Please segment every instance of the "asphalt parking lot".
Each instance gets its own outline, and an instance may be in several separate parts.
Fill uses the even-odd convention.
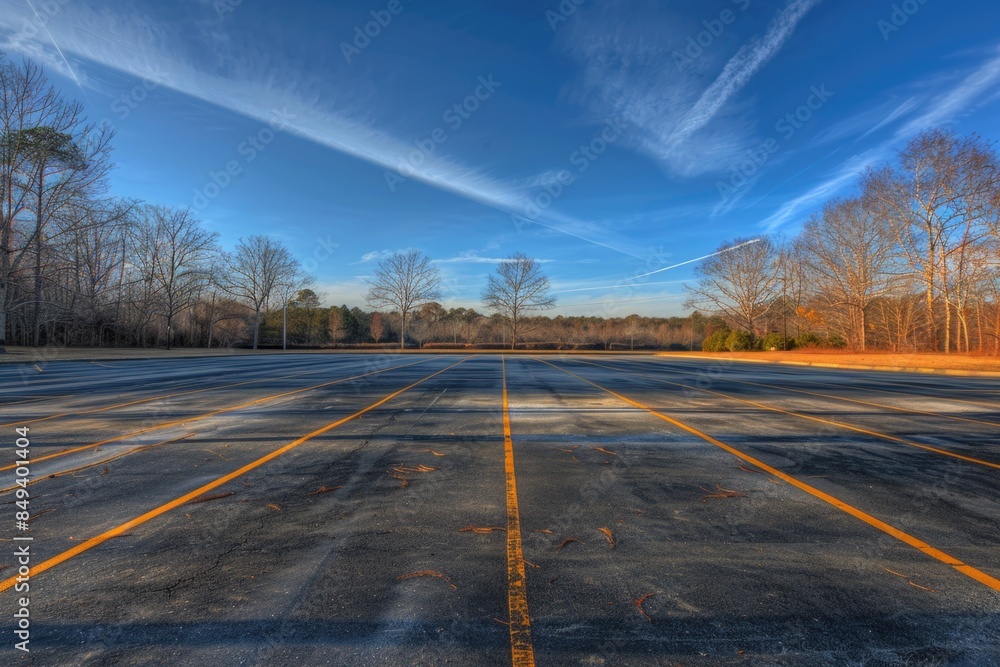
[[[2,664],[69,665],[997,665],[1000,654],[1000,380],[757,365],[646,356],[408,355],[299,354],[216,358],[50,363],[43,368],[0,366],[2,593]],[[30,654],[16,649],[20,613],[27,608]],[[26,464],[17,458],[19,428],[29,441]],[[19,575],[19,554],[28,545],[30,573]],[[17,512],[31,516],[19,529]]]

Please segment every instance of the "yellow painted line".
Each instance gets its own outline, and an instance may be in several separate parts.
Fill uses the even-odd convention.
[[[986,407],[994,409],[1000,408],[1000,403],[993,401],[994,402],[979,401],[952,397],[936,396],[931,394],[872,387],[866,387],[864,391],[872,391],[911,398],[930,399],[949,402],[973,405],[979,407]],[[840,388],[840,385],[833,384],[816,380],[807,380],[803,379],[804,382],[822,387],[836,388]],[[933,390],[933,388],[910,384],[902,380],[897,383],[897,386],[904,386],[916,390],[923,388]],[[948,389],[948,391],[954,391],[954,389]]]
[[[680,429],[716,446],[769,474],[825,502],[939,561],[952,567],[959,572],[996,591],[1000,591],[1000,581],[979,569],[975,568],[915,537],[823,491],[775,468],[752,456],[652,408],[615,392],[560,367],[540,359],[535,360],[555,368],[611,395],[626,403],[657,417]]]
[[[915,414],[984,425],[1000,427],[1000,423],[964,417],[955,416],[932,412],[877,403],[844,397],[819,393],[767,384],[727,378],[727,381],[754,386],[758,386],[807,395],[886,409],[906,413]]]
[[[523,552],[513,450],[509,414],[509,406],[505,366],[505,357],[501,356],[502,370],[502,402],[505,460],[507,520],[507,543],[508,597],[510,640],[513,667],[530,667],[535,665],[528,607],[526,573]]]
[[[912,393],[904,391],[871,387],[866,387],[864,391],[872,391],[880,393],[884,393],[912,398],[928,399],[928,398],[941,401],[974,405],[978,407],[985,407],[996,409],[1000,406],[997,402],[985,402],[951,397],[935,396],[923,393]],[[802,380],[808,383],[824,387],[837,388],[838,385],[811,380]],[[914,385],[905,385],[911,387]]]
[[[951,451],[923,444],[888,434],[844,423],[795,412],[753,401],[736,397],[720,392],[696,387],[682,383],[671,381],[640,373],[630,373],[661,383],[710,394],[770,411],[779,413],[840,428],[910,446],[964,461],[1000,470],[1000,463],[993,462],[967,456]],[[585,364],[592,365],[622,373],[629,373],[620,369],[582,360],[575,360]]]
[[[134,528],[162,515],[271,461],[312,439],[328,432],[375,409],[428,380],[464,362],[468,358],[464,358],[455,363],[397,391],[393,392],[365,408],[348,416],[338,420],[297,439],[240,468],[118,526],[85,541],[31,568],[28,577],[34,577]],[[0,592],[7,590],[17,583],[17,575],[0,582]]]
[[[936,412],[925,411],[877,403],[833,395],[825,394],[769,384],[736,379],[727,375],[725,379],[728,382],[768,388],[789,392],[847,402],[886,409],[901,412],[985,425],[996,427],[1000,427],[1000,422],[989,421],[943,414]],[[821,386],[831,387],[836,385],[821,384]],[[914,398],[917,395],[903,394]],[[935,398],[928,396],[924,398]],[[683,371],[673,371],[678,373]]]
[[[279,399],[373,375],[430,361],[430,359],[422,360],[350,377],[327,382],[270,396],[202,414],[183,418],[107,439],[94,443],[64,450],[49,455],[32,458],[32,463],[36,463],[94,448],[104,445],[165,428],[201,420],[221,414],[274,401]],[[19,464],[0,467],[0,472],[13,469]]]
[[[792,371],[797,367],[810,367],[833,368],[845,370],[864,370],[887,371],[896,373],[905,372],[913,372],[917,369],[865,366],[843,365],[826,365],[809,362],[799,362],[789,361],[785,362],[762,359],[753,359],[722,357],[712,357],[688,355],[678,355],[671,353],[654,353],[653,357],[666,359],[670,357],[697,359],[704,361],[724,361],[771,365],[793,366]],[[964,403],[996,409],[1000,404],[972,401],[965,399],[941,397],[920,393],[911,393],[897,390],[881,389],[866,386],[865,390],[898,395],[915,398],[931,398],[943,401]],[[1000,377],[1000,373],[992,373],[971,371],[968,373],[947,374],[945,379],[956,378],[967,378]],[[800,381],[816,385],[840,389],[839,385],[801,378],[796,378]],[[947,391],[966,391],[986,393],[994,393],[998,390],[982,389],[951,388]],[[920,389],[924,385],[916,385],[900,380],[894,384]],[[886,378],[877,378],[873,382],[885,382]],[[935,369],[927,369],[927,372],[933,373]],[[795,375],[791,372],[785,376]],[[942,378],[926,378],[932,380]]]
[[[86,415],[104,412],[116,409],[138,405],[150,402],[211,391],[224,389],[251,384],[271,381],[313,374],[329,370],[325,368],[320,370],[306,371],[278,377],[268,377],[244,381],[226,385],[210,387],[167,394],[121,403],[103,407],[74,412],[68,412],[36,418],[0,424],[0,428],[12,427],[37,423],[68,417]]]

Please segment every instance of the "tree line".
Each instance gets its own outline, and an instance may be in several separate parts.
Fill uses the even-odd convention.
[[[232,252],[222,251],[216,234],[206,231],[191,211],[109,196],[107,178],[111,170],[112,128],[87,122],[81,104],[64,99],[48,82],[41,68],[29,61],[13,62],[0,54],[0,342],[28,345],[170,345],[177,341],[186,345],[234,344],[248,340],[256,347],[262,316],[308,283],[297,262],[280,243],[259,235],[241,239]]]
[[[708,349],[786,348],[802,340],[861,350],[969,352],[1000,354],[1000,159],[994,145],[978,136],[961,136],[936,128],[913,138],[899,153],[895,162],[868,168],[859,179],[856,196],[832,200],[806,221],[799,233],[791,238],[734,239],[696,269],[698,282],[688,288],[688,306],[720,314],[727,327],[705,343]]]
[[[641,317],[637,315],[616,318],[530,314],[520,319],[517,348],[526,349],[579,350],[699,350],[706,335],[726,327],[722,318],[698,315],[684,317]],[[398,313],[375,311],[344,305],[327,308],[303,308],[294,300],[287,310],[287,333],[289,344],[302,347],[396,348],[400,346],[400,318]],[[408,348],[439,349],[480,349],[511,348],[511,323],[503,314],[461,307],[447,308],[432,300],[413,310],[409,315],[405,339]],[[282,335],[282,313],[279,309],[266,316],[261,329],[262,346],[280,347]],[[316,297],[307,291],[307,301]]]
[[[817,345],[868,350],[1000,353],[1000,160],[993,145],[979,137],[932,129],[912,140],[893,163],[870,168],[860,177],[857,196],[830,201],[792,237],[741,238],[726,243],[698,266],[685,304],[696,311],[688,317],[548,317],[542,313],[556,305],[540,262],[520,252],[500,261],[481,292],[483,311],[441,306],[441,277],[432,258],[415,249],[380,259],[363,296],[367,308],[325,307],[299,263],[281,243],[265,236],[245,236],[228,252],[189,210],[109,196],[107,179],[111,170],[112,128],[87,122],[80,104],[64,99],[31,61],[12,62],[0,54],[0,343],[30,345],[143,346],[296,346],[547,347],[557,349],[781,349]]]

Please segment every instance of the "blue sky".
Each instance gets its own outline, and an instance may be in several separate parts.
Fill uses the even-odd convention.
[[[509,1],[348,0],[334,3],[249,0],[179,0],[167,3],[132,0],[0,0],[0,50],[39,61],[65,95],[82,100],[92,120],[107,119],[116,129],[113,193],[193,209],[229,248],[244,234],[268,234],[283,241],[311,272],[328,303],[363,305],[364,280],[381,254],[417,247],[437,261],[444,277],[444,305],[481,308],[478,295],[497,259],[521,250],[543,261],[563,314],[683,314],[683,284],[700,258],[728,239],[794,231],[831,196],[850,195],[864,166],[888,160],[914,134],[937,125],[1000,140],[1000,5],[983,0],[882,2],[869,0]]]

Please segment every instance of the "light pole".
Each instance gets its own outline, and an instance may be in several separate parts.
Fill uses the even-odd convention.
[[[287,352],[287,308],[294,291],[294,285],[284,285],[279,288],[280,292],[279,293],[282,299],[282,350]]]

